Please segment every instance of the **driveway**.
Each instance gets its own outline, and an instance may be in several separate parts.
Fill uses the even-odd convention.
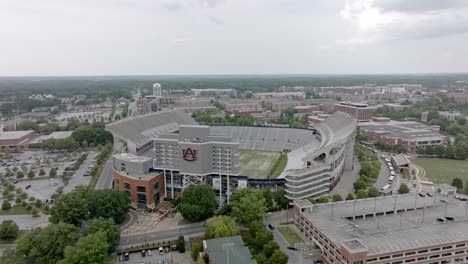
[[[77,186],[82,185],[86,186],[88,185],[91,178],[91,176],[83,176],[88,169],[90,170],[89,166],[93,163],[92,162],[97,155],[97,153],[93,151],[89,151],[86,159],[80,167],[73,175],[69,181],[68,185],[64,187],[64,193],[66,193],[70,192]]]

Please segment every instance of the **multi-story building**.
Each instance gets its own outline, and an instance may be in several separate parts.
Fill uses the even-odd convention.
[[[304,92],[273,92],[269,93],[255,93],[254,95],[257,100],[262,101],[267,101],[280,99],[285,100],[297,100],[302,101],[300,100],[305,100],[306,97]]]
[[[309,197],[317,197],[329,194],[339,181],[344,171],[351,171],[354,169],[353,160],[356,125],[356,121],[348,115],[341,113],[337,113],[315,126],[316,132],[316,138],[320,141],[320,145],[312,150],[307,149],[312,146],[313,142],[293,151],[288,156],[288,165],[284,173],[286,181],[286,197],[293,200],[302,199]],[[300,155],[301,151],[306,151],[307,155]]]
[[[218,97],[233,96],[237,96],[237,91],[234,89],[222,89],[209,88],[205,89],[191,89],[193,95],[197,97]]]
[[[246,100],[232,99],[229,99],[225,100],[220,100],[219,103],[226,111],[232,113],[236,111],[244,111],[257,110],[261,107],[259,107],[259,103],[255,100]]]
[[[369,105],[367,104],[362,103],[346,102],[341,102],[337,104],[335,104],[335,111],[346,113],[359,121],[370,121],[375,111],[375,108],[367,106]]]
[[[165,196],[165,186],[164,175],[161,173],[153,170],[153,159],[148,157],[138,156],[127,153],[113,155],[113,176],[114,188],[128,194],[132,204],[140,208],[155,208]]]
[[[26,149],[29,148],[30,141],[35,137],[35,134],[33,130],[21,131],[3,131],[3,127],[0,127],[0,149],[3,150],[7,150],[5,149],[16,151],[21,151]]]
[[[424,197],[414,194],[395,196],[389,196],[312,205],[308,200],[299,200],[294,202],[294,223],[307,239],[308,244],[319,248],[324,263],[333,264],[398,264],[407,263],[424,264],[468,263],[468,224],[466,212],[466,203],[450,198],[442,198],[435,193],[431,196],[425,195]]]
[[[402,145],[407,152],[415,152],[418,147],[441,145],[446,143],[445,137],[439,133],[439,126],[428,126],[424,124],[410,121],[401,122],[392,120],[385,122],[371,122],[360,125],[359,128],[360,133],[367,136],[369,142],[380,142],[390,146]]]
[[[299,106],[303,104],[301,101],[285,100],[280,100],[278,101],[272,101],[270,102],[271,108],[274,111],[280,111],[280,112],[288,109],[289,108],[293,108],[297,106]]]

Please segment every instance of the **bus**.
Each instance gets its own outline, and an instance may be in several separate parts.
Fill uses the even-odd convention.
[[[388,183],[392,183],[395,177],[396,176],[390,176],[388,181],[390,182]]]
[[[380,155],[382,159],[386,159],[386,156],[382,154]]]
[[[390,160],[387,158],[385,158],[385,161],[388,163],[390,163]]]
[[[391,176],[395,176],[395,174],[393,170],[391,170],[390,173]]]
[[[380,189],[383,191],[390,188],[392,186],[388,184],[389,185],[386,185]]]

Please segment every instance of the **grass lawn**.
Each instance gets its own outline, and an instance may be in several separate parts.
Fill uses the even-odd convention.
[[[27,209],[20,206],[14,205],[16,206],[12,206],[12,208],[8,210],[6,210],[0,209],[0,215],[19,215],[32,214],[26,210]]]
[[[240,150],[240,174],[247,176],[251,178],[260,178],[265,179],[270,177],[270,172],[280,156],[279,152],[258,151],[252,150]]]
[[[465,184],[468,179],[468,161],[454,160],[449,159],[427,158],[418,158],[410,161],[417,165],[418,165],[425,169],[427,178],[437,184],[444,183],[451,184],[452,180],[457,177],[461,179]]]
[[[285,239],[290,245],[294,245],[294,244],[303,242],[299,235],[295,232],[288,226],[280,226],[282,227],[278,227],[278,230]]]
[[[11,244],[15,243],[15,241],[26,235],[31,231],[28,230],[20,230],[18,231],[18,235],[16,239],[16,240],[11,241],[7,240],[0,240],[0,244]]]

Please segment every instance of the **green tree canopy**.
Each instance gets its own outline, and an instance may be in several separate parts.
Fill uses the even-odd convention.
[[[112,218],[115,223],[118,224],[122,223],[125,219],[128,212],[130,208],[130,200],[127,194],[119,191],[115,189],[108,189],[104,190],[98,190],[87,192],[86,199],[89,205],[89,211],[92,218],[102,217],[106,219]]]
[[[456,177],[458,178],[454,178],[451,185],[457,188],[457,190],[463,190],[463,182],[460,178]]]
[[[354,200],[354,195],[352,193],[348,193],[347,197],[346,195],[346,200]]]
[[[368,196],[371,197],[377,197],[379,196],[379,192],[377,188],[373,187],[370,187],[367,192],[368,192]]]
[[[57,264],[94,264],[109,263],[107,254],[109,246],[106,241],[107,237],[105,231],[100,230],[95,233],[90,234],[80,238],[74,246],[66,246],[64,253],[64,259],[60,260]]]
[[[64,257],[64,249],[68,246],[74,246],[80,236],[78,230],[78,228],[73,225],[64,223],[59,223],[57,224],[51,224],[47,227],[42,229],[40,228],[35,229],[17,241],[17,251],[26,257],[26,259],[33,263],[55,264]]]
[[[184,190],[182,194],[178,208],[184,218],[190,221],[194,222],[203,220],[213,215],[213,213],[216,208],[216,200],[215,195],[212,188],[206,185],[200,186],[191,186]]]
[[[266,212],[267,210],[266,203],[261,190],[243,189],[241,190],[236,190],[231,197],[232,215],[243,223],[248,224],[256,220],[261,220],[266,217]]]
[[[362,189],[359,189],[356,194],[357,199],[361,199],[368,198],[368,194],[366,190]]]
[[[288,255],[287,255],[282,251],[279,249],[277,249],[270,258],[269,261],[270,264],[287,264],[288,262]]]
[[[118,245],[120,242],[120,230],[119,226],[114,224],[114,222],[112,218],[106,219],[99,217],[100,218],[93,219],[90,225],[86,226],[84,233],[86,235],[88,235],[96,233],[99,231],[104,231],[106,235],[109,253],[113,251]]]
[[[328,203],[329,201],[328,197],[324,196],[322,196],[316,199],[317,204],[318,203]]]
[[[79,226],[83,222],[81,221],[87,220],[90,218],[88,201],[87,203],[86,198],[86,193],[82,191],[75,191],[62,195],[56,200],[55,205],[51,208],[50,213],[50,222],[55,223],[62,222]]]
[[[210,239],[215,238],[232,236],[240,234],[239,233],[239,228],[232,218],[231,218],[227,216],[215,216],[211,218],[209,218],[206,222],[205,240],[206,239]]]
[[[343,201],[343,199],[341,195],[339,194],[334,194],[332,197],[333,202],[336,202]]]
[[[400,188],[399,186],[398,193],[401,194],[405,194],[410,192],[408,191],[410,191],[408,186],[404,183],[401,183]]]
[[[17,224],[12,220],[4,220],[0,225],[0,239],[5,240],[13,240],[17,238],[19,228]]]

